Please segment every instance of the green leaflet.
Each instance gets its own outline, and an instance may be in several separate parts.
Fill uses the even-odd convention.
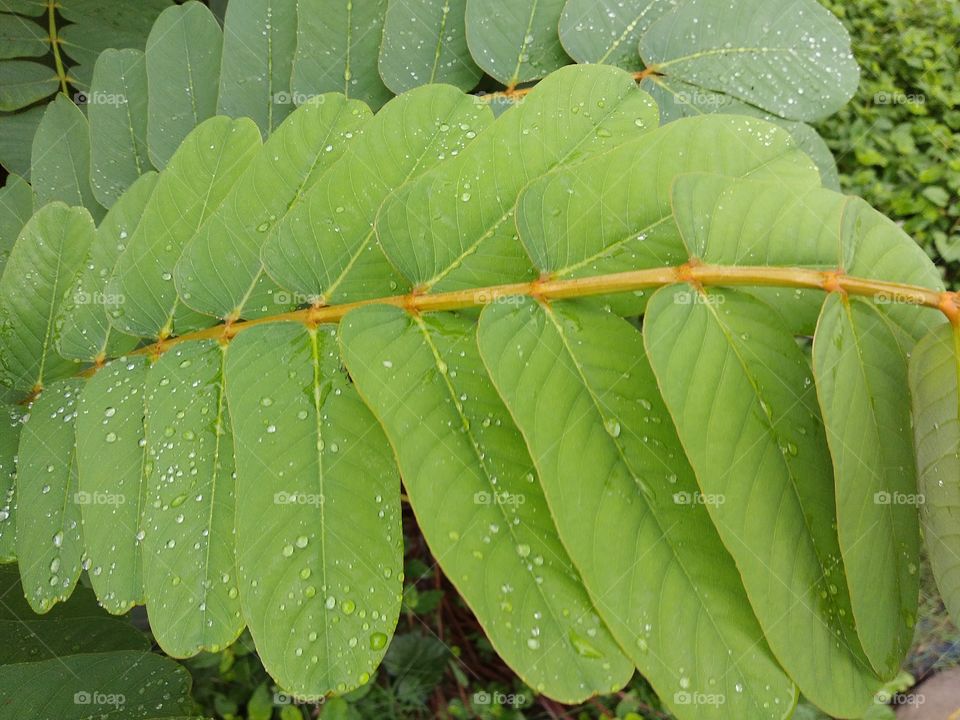
[[[243,612],[264,663],[283,688],[306,697],[347,691],[367,683],[382,658],[397,622],[402,594],[403,549],[398,473],[387,441],[341,368],[335,326],[323,326],[311,331],[298,324],[271,324],[237,337],[227,353],[227,381],[230,412],[234,418],[238,473],[236,529],[238,571]]]
[[[958,376],[960,372],[960,336],[956,328],[944,325],[933,330],[917,344],[910,359],[909,374],[918,477],[918,501],[921,505],[925,543],[939,590],[952,617],[960,617],[960,538],[957,533],[956,517],[960,503],[960,430]]]
[[[20,14],[28,16],[35,17],[42,15],[46,12],[47,6],[46,0],[0,0],[0,11]]]
[[[48,34],[41,25],[29,19],[12,14],[0,13],[0,59],[6,59],[22,57],[41,57],[47,54],[50,49],[49,38]]]
[[[9,171],[28,179],[30,174],[31,166],[31,152],[33,139],[44,114],[46,107],[42,105],[37,105],[22,111],[10,114],[0,113],[0,164]]]
[[[253,317],[275,314],[298,304],[289,293],[282,292],[262,270],[261,249],[266,239],[301,202],[311,187],[321,180],[331,167],[360,136],[372,116],[366,106],[336,93],[317,97],[293,112],[270,137],[217,210],[187,244],[177,265],[175,279],[178,291],[188,306],[221,318]]]
[[[461,154],[492,121],[489,110],[481,103],[451,87],[440,85],[421,87],[391,101],[363,129],[363,135],[352,143],[345,155],[321,177],[263,246],[262,257],[267,272],[282,286],[298,294],[300,304],[322,297],[325,302],[341,302],[396,293],[401,281],[377,245],[373,226],[379,209],[391,192],[406,186],[444,160]]]
[[[121,650],[149,651],[150,644],[146,636],[124,619],[109,616],[97,603],[93,591],[79,586],[68,601],[59,604],[43,615],[37,615],[25,600],[17,566],[0,567],[0,591],[4,600],[0,605],[0,629],[5,641],[0,651],[0,676],[4,671],[4,667],[16,663],[36,662],[54,659],[79,653],[100,653]]]
[[[90,582],[101,604],[111,613],[122,614],[144,601],[141,543],[145,535],[146,472],[144,429],[145,391],[148,363],[144,357],[118,359],[98,371],[88,382],[81,396],[76,424],[76,448],[79,477],[77,498],[79,502],[83,528],[84,547],[88,564]]]
[[[377,230],[384,252],[410,283],[423,290],[436,292],[533,278],[533,269],[517,238],[514,217],[518,197],[525,186],[540,177],[583,159],[586,155],[609,149],[656,127],[657,110],[647,95],[638,90],[631,75],[613,68],[580,66],[563,69],[543,81],[518,105],[507,112],[461,153],[391,196],[378,215]]]
[[[76,364],[58,356],[54,347],[55,319],[66,292],[72,287],[76,274],[80,271],[95,232],[89,213],[81,208],[68,208],[61,203],[53,203],[40,210],[28,221],[12,251],[0,281],[0,378],[4,384],[22,392],[29,392],[56,378],[71,374],[77,370]]]
[[[171,660],[153,653],[138,650],[117,652],[78,654],[36,662],[10,665],[0,668],[0,694],[9,700],[3,708],[11,717],[34,718],[56,718],[60,720],[86,720],[91,717],[91,704],[95,698],[100,701],[97,707],[98,717],[115,718],[169,718],[173,720],[188,720],[183,716],[193,708],[189,693],[191,677],[187,670]],[[117,701],[120,696],[127,700],[118,707],[105,704]]]
[[[223,34],[219,24],[204,4],[191,0],[180,6],[172,6],[161,13],[147,39],[145,55],[150,109],[147,130],[147,141],[150,159],[154,166],[162,169],[188,134],[203,121],[216,114],[223,40]]]
[[[18,507],[30,509],[16,514],[16,551],[25,595],[32,609],[38,613],[45,613],[57,602],[69,598],[80,575],[82,550],[80,507],[78,503],[77,470],[74,429],[77,413],[77,404],[84,382],[78,379],[66,379],[53,384],[46,388],[32,404],[29,417],[23,426],[18,453],[16,500]]]
[[[56,322],[56,347],[61,357],[91,362],[108,357],[115,357],[134,348],[138,339],[123,334],[111,326],[106,309],[108,302],[106,286],[117,259],[138,226],[148,201],[157,183],[157,173],[149,172],[140,177],[115,203],[99,226],[75,282],[58,310]]]
[[[171,0],[60,0],[58,9],[63,18],[70,23],[58,31],[64,52],[83,67],[71,69],[71,74],[89,78],[88,72],[92,69],[99,54],[110,48],[133,48],[142,49],[146,38],[158,15],[171,4]]]
[[[834,464],[838,534],[847,575],[854,617],[864,650],[878,674],[886,680],[896,675],[913,639],[919,591],[919,523],[917,515],[917,477],[910,421],[910,399],[907,393],[907,355],[914,342],[891,323],[869,302],[845,299],[834,293],[826,299],[814,339],[813,364],[827,437]]]
[[[600,619],[557,535],[557,531],[536,480],[533,463],[484,370],[475,343],[473,322],[450,314],[418,319],[397,308],[375,307],[352,312],[342,323],[344,356],[353,378],[385,429],[395,449],[414,512],[436,559],[475,613],[495,648],[530,686],[564,702],[580,702],[591,695],[621,688],[629,678],[632,668]]]
[[[700,494],[646,360],[640,335],[627,321],[580,304],[560,303],[548,306],[527,301],[492,305],[482,313],[478,336],[485,364],[530,447],[561,536],[599,609],[621,646],[671,709],[683,718],[783,718],[792,708],[797,693],[769,650],[747,600],[733,559],[727,554],[703,506],[723,499]],[[702,701],[687,707],[691,697],[723,698],[718,702]]]
[[[146,373],[146,473],[147,493],[143,522],[145,533],[142,542],[144,590],[150,624],[162,649],[174,657],[187,657],[203,650],[216,652],[236,640],[244,626],[240,608],[235,548],[234,513],[236,484],[233,440],[224,387],[224,348],[212,341],[181,344],[162,356]]]
[[[666,76],[709,91],[720,91],[782,117],[795,120],[815,120],[835,112],[853,96],[859,80],[859,70],[850,50],[850,39],[839,20],[816,2],[789,0],[741,0],[732,6],[712,0],[687,0],[650,26],[640,39],[640,54],[647,65]]]
[[[390,91],[398,94],[424,84],[447,83],[467,92],[475,88],[483,74],[470,55],[465,35],[465,17],[466,3],[462,0],[390,0],[387,9],[379,58],[379,72]]]
[[[567,0],[559,24],[559,37],[566,51],[576,62],[612,64],[628,70],[639,70],[644,66],[639,54],[639,40],[653,22],[679,5],[679,0]]]
[[[16,472],[16,459],[24,412],[18,407],[4,404],[0,406],[0,564],[15,561],[16,513],[15,492]]]
[[[21,230],[33,214],[34,210],[33,192],[29,184],[21,177],[10,174],[4,187],[0,189],[0,274],[5,266],[12,248]]]
[[[108,208],[142,175],[151,169],[147,154],[147,74],[143,51],[127,49],[123,50],[107,50],[99,56],[94,71],[90,91],[86,97],[90,127],[92,191],[98,202]]]
[[[170,160],[146,206],[140,223],[118,260],[107,286],[107,309],[113,325],[125,333],[145,337],[158,337],[215,324],[213,319],[199,314],[185,306],[177,296],[173,280],[173,272],[184,246],[217,208],[260,148],[260,137],[256,125],[249,119],[233,120],[216,116],[205,122],[192,132]]]
[[[520,83],[539,79],[569,63],[558,35],[558,25],[565,0],[515,0],[505,3],[500,0],[468,0],[466,7],[466,34],[470,50],[477,64],[487,73],[508,87],[512,87]]]
[[[330,92],[340,92],[351,98],[361,100],[377,111],[392,95],[380,78],[377,65],[387,0],[297,0],[297,39],[291,86],[294,101],[301,103],[313,95]]]
[[[820,183],[816,170],[786,133],[763,121],[744,118],[711,116],[681,120],[657,129],[608,152],[535,180],[523,191],[517,211],[517,223],[522,241],[538,272],[562,279],[679,264],[689,259],[673,215],[671,188],[689,172],[706,172],[765,179],[764,187],[814,187]],[[626,299],[617,298],[616,303],[625,305]],[[633,303],[638,312],[642,305]]]
[[[223,51],[217,108],[219,113],[239,118],[244,117],[253,118],[266,138],[293,109],[290,94],[290,79],[297,40],[296,31],[297,0],[230,0],[225,17]]]
[[[0,111],[11,111],[21,109],[47,97],[57,90],[59,84],[58,78],[52,69],[38,62],[18,60],[2,60],[0,64]]]
[[[65,96],[59,94],[54,101],[48,105],[33,140],[31,171],[31,182],[35,196],[35,203],[38,208],[57,200],[72,206],[82,206],[88,209],[95,220],[99,221],[104,211],[93,195],[90,180],[90,144],[87,120],[80,109]]]
[[[787,328],[763,302],[733,290],[698,292],[682,285],[659,290],[651,299],[644,322],[644,340],[658,383],[703,493],[725,498],[725,502],[707,507],[725,545],[736,560],[750,601],[775,655],[806,696],[830,714],[856,718],[869,705],[880,684],[862,650],[854,625],[844,566],[835,527],[837,513],[830,456],[808,363]],[[796,653],[796,639],[803,637],[805,652]]]

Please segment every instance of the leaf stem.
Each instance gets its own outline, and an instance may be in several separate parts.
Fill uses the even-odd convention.
[[[240,322],[229,322],[202,330],[162,340],[127,355],[158,355],[183,342],[202,340],[216,340],[226,343],[242,331],[263,324],[286,321],[299,322],[311,326],[338,322],[352,310],[369,305],[384,304],[403,308],[414,313],[439,312],[485,306],[508,298],[529,297],[544,301],[569,299],[639,291],[671,285],[687,283],[700,290],[706,287],[776,287],[817,290],[870,298],[879,303],[900,303],[941,310],[953,323],[960,317],[960,295],[918,286],[850,276],[838,271],[824,271],[804,268],[727,266],[692,263],[682,265],[563,280],[547,278],[534,281],[433,294],[412,293],[337,305],[312,307],[292,312]],[[91,368],[84,374],[92,374],[98,368]]]
[[[61,88],[61,92],[65,95],[68,95],[67,76],[60,52],[58,28],[56,22],[56,14],[57,0],[47,0],[48,20],[48,30],[49,38],[54,57],[55,65]]]

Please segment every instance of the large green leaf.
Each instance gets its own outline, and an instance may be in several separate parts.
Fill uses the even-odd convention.
[[[513,87],[519,83],[540,79],[570,62],[561,44],[558,32],[558,25],[565,0],[513,0],[507,4],[500,0],[466,0],[466,35],[470,50],[477,64],[487,73],[508,87]]]
[[[466,3],[462,0],[389,0],[385,21],[379,59],[380,74],[389,89],[398,94],[424,84],[446,82],[468,92],[475,88],[483,73],[470,56],[465,33],[465,15]]]
[[[387,0],[297,0],[297,40],[291,87],[293,98],[300,104],[313,95],[330,92],[342,92],[348,97],[364,101],[374,109],[378,109],[392,96],[378,73],[378,59]]]
[[[216,114],[223,40],[223,34],[217,21],[203,3],[191,0],[183,5],[170,7],[159,16],[146,42],[146,65],[148,81],[149,109],[147,136],[150,159],[156,168],[164,168],[187,134],[202,122]]]
[[[191,677],[188,671],[169,659],[146,651],[115,652],[79,654],[32,663],[15,664],[0,668],[0,697],[9,698],[3,709],[12,718],[30,718],[38,720],[124,720],[164,718],[180,719],[193,708],[189,695]]]
[[[683,718],[782,718],[793,707],[796,692],[769,650],[747,600],[736,567],[712,525],[703,504],[722,502],[722,497],[701,495],[661,398],[636,329],[616,316],[573,304],[540,305],[527,301],[513,305],[502,303],[486,308],[480,320],[479,343],[486,365],[530,447],[561,536],[614,636],[665,702]],[[691,698],[705,698],[687,708]]]
[[[918,487],[922,501],[924,539],[939,590],[951,617],[960,617],[960,533],[957,526],[960,513],[960,453],[960,389],[957,384],[960,373],[960,330],[947,324],[932,331],[917,344],[911,356],[909,374],[918,476]]]
[[[808,362],[787,328],[765,303],[732,289],[699,292],[684,285],[659,290],[651,300],[644,321],[644,339],[655,374],[702,492],[726,501],[707,506],[725,545],[736,560],[750,601],[773,651],[805,695],[831,714],[855,718],[867,708],[881,683],[871,669],[856,632],[836,527],[837,514],[830,456]],[[796,652],[797,638],[803,638],[805,652]]]
[[[517,238],[514,217],[519,194],[532,181],[594,153],[609,149],[657,126],[657,111],[648,95],[638,90],[632,76],[615,68],[579,66],[555,72],[458,155],[394,194],[381,209],[376,227],[385,253],[410,282],[423,291],[440,291],[533,278],[534,271]]]
[[[58,200],[73,206],[85,206],[97,221],[103,216],[103,209],[94,197],[90,181],[90,143],[87,119],[79,108],[63,95],[59,95],[48,105],[33,141],[31,168],[31,182],[36,198],[35,203],[39,207]]]
[[[719,91],[786,118],[798,120],[814,120],[830,114],[846,103],[857,89],[859,70],[850,50],[850,40],[842,24],[829,10],[810,0],[740,0],[732,5],[711,0],[686,0],[651,25],[640,39],[640,54],[647,65],[662,75],[708,90]]]
[[[24,412],[18,407],[4,404],[0,406],[0,563],[12,562],[15,558],[16,516],[15,487],[17,467],[16,462]]]
[[[564,702],[581,702],[591,695],[621,688],[629,678],[632,668],[601,621],[558,537],[521,436],[510,420],[481,363],[471,322],[448,314],[420,319],[396,308],[377,307],[352,312],[343,322],[344,356],[354,380],[384,427],[396,451],[410,501],[426,539],[444,571],[473,610],[495,648],[530,686]]]
[[[401,604],[403,553],[398,474],[389,446],[340,366],[335,326],[323,326],[310,331],[298,324],[272,324],[241,335],[229,347],[227,366],[229,407],[235,422],[238,473],[237,502],[237,566],[244,614],[265,665],[284,688],[306,697],[346,691],[367,683],[383,656],[397,620]]]
[[[290,81],[297,40],[297,0],[231,0],[227,8],[224,27],[223,55],[217,108],[219,113],[235,117],[250,117],[256,122],[265,137],[272,133],[293,109],[290,94]]]
[[[249,119],[234,120],[215,116],[193,131],[179,148],[162,174],[144,210],[141,221],[118,260],[107,286],[107,309],[115,326],[128,334],[149,337],[164,336],[215,323],[212,318],[201,316],[184,305],[177,295],[173,280],[174,267],[185,245],[219,205],[260,148],[260,135],[255,124]]]
[[[101,604],[113,614],[123,613],[144,601],[141,543],[145,536],[144,510],[146,491],[145,473],[146,467],[144,431],[145,387],[148,363],[144,357],[118,359],[100,370],[88,381],[80,400],[76,425],[76,447],[79,478],[78,491],[85,549],[91,583]]]
[[[55,72],[47,66],[34,61],[14,60],[1,60],[0,65],[0,111],[9,111],[18,110],[50,96],[59,86],[59,81]]]
[[[80,506],[78,502],[77,469],[74,431],[79,397],[85,381],[77,379],[60,380],[46,388],[32,404],[29,417],[23,426],[18,453],[16,490],[18,507],[16,533],[16,551],[25,595],[34,612],[45,613],[57,602],[69,598],[80,575],[82,550]]]
[[[90,91],[86,97],[90,125],[91,179],[93,193],[99,203],[108,208],[142,175],[152,168],[147,156],[147,127],[148,117],[147,74],[143,51],[130,49],[120,50],[107,50],[99,56],[95,67]]]
[[[365,105],[338,94],[321,95],[299,108],[273,133],[218,209],[186,246],[176,268],[175,281],[180,294],[191,307],[221,318],[253,317],[278,313],[296,303],[288,293],[277,293],[278,288],[262,270],[261,249],[267,237],[303,199],[309,189],[318,182],[361,134],[371,115]]]
[[[0,59],[5,59],[29,57],[42,57],[50,51],[49,35],[43,26],[31,19],[13,14],[0,13]]]
[[[916,469],[910,419],[910,399],[907,393],[907,357],[913,342],[868,302],[831,295],[824,305],[814,341],[813,364],[835,474],[838,535],[848,579],[853,612],[861,642],[876,671],[886,680],[895,676],[912,642],[919,594],[919,531]]]
[[[31,186],[22,178],[15,175],[9,175],[6,183],[0,190],[0,274],[5,266],[11,250],[20,232],[34,212],[34,201]]]
[[[450,86],[437,85],[418,88],[389,102],[363,130],[363,135],[351,145],[344,156],[312,187],[302,202],[290,212],[282,226],[265,242],[262,255],[266,270],[280,285],[299,294],[303,300],[320,298],[329,303],[395,293],[400,280],[378,247],[373,227],[377,212],[390,193],[407,185],[446,158],[460,155],[493,120],[488,108]]]
[[[146,473],[147,494],[142,523],[145,531],[142,541],[144,590],[150,623],[160,646],[173,657],[191,656],[202,650],[217,652],[233,642],[244,628],[240,607],[235,548],[234,509],[236,484],[233,441],[224,388],[224,348],[214,341],[181,344],[161,357],[147,372],[146,401]]]
[[[26,392],[41,387],[50,380],[70,374],[76,370],[76,364],[58,356],[54,347],[55,319],[64,296],[71,287],[87,256],[87,251],[94,238],[95,228],[88,212],[81,208],[68,208],[61,203],[54,203],[43,208],[28,221],[12,251],[0,281],[0,376],[4,385]]]
[[[611,64],[630,70],[639,70],[644,66],[639,54],[639,40],[653,22],[676,7],[680,0],[567,0],[559,24],[559,37],[565,49],[576,62],[583,63],[598,63]]]
[[[109,211],[97,230],[79,275],[58,311],[56,322],[56,337],[57,351],[65,358],[93,362],[116,356],[132,349],[137,342],[136,338],[123,334],[111,326],[106,309],[109,300],[106,290],[108,279],[117,259],[138,226],[148,201],[157,183],[157,173],[150,172],[141,176],[128,191],[124,193]],[[123,298],[114,298],[117,304],[123,304]]]

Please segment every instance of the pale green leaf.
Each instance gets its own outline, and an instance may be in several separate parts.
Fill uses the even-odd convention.
[[[16,513],[15,491],[16,473],[16,460],[24,413],[20,407],[5,404],[0,406],[0,564],[15,561]]]
[[[782,718],[794,704],[796,691],[773,657],[750,607],[734,562],[720,541],[704,506],[724,502],[722,497],[701,494],[661,398],[638,331],[619,317],[575,304],[539,305],[529,300],[512,305],[501,303],[488,307],[480,318],[479,343],[486,365],[530,447],[561,536],[612,633],[667,705],[681,718]],[[724,698],[719,702],[689,703],[691,697]]]
[[[725,498],[724,502],[707,506],[724,544],[736,560],[750,601],[773,652],[806,697],[831,714],[855,718],[868,707],[880,683],[863,652],[855,627],[836,527],[837,515],[830,455],[808,362],[788,330],[763,302],[733,290],[698,291],[685,286],[672,286],[653,295],[644,320],[644,338],[654,372],[703,494]],[[804,653],[797,652],[797,638],[803,638]]]
[[[315,95],[330,92],[343,92],[347,97],[361,100],[377,111],[392,95],[383,82],[378,71],[378,60],[387,0],[297,0],[297,40],[291,87],[293,98],[298,104]]]
[[[42,209],[28,221],[12,251],[0,281],[0,378],[4,384],[25,392],[41,387],[50,380],[70,374],[77,369],[77,365],[58,356],[54,347],[55,319],[64,297],[82,266],[95,233],[94,225],[87,211],[81,208],[68,208],[59,202]]]
[[[958,520],[960,513],[960,431],[958,376],[960,372],[960,332],[947,324],[932,331],[917,344],[910,359],[909,375],[918,477],[918,490],[922,499],[922,513],[925,544],[940,593],[952,618],[960,618],[960,534]]]
[[[434,85],[418,88],[391,101],[363,129],[362,137],[353,142],[343,157],[310,189],[303,201],[287,217],[282,226],[264,244],[262,256],[266,270],[280,285],[301,295],[301,302],[320,297],[329,303],[394,294],[402,281],[377,246],[374,225],[378,210],[390,193],[411,183],[443,160],[459,156],[492,121],[488,108],[451,86]]]
[[[361,133],[372,116],[366,106],[336,93],[318,97],[294,111],[270,137],[217,210],[185,247],[176,269],[175,282],[183,300],[193,308],[222,318],[253,317],[276,314],[299,303],[289,293],[279,292],[277,286],[262,270],[261,249],[267,237],[302,200],[309,189],[320,180]]]
[[[638,90],[632,77],[626,72],[605,66],[575,66],[558,71],[542,82],[521,103],[504,114],[461,153],[393,195],[381,209],[376,227],[385,253],[407,279],[422,290],[441,291],[534,278],[534,270],[517,237],[514,215],[521,190],[533,181],[595,153],[610,149],[657,126],[657,111],[648,95]]]
[[[686,0],[672,12],[661,17],[649,27],[640,40],[640,53],[646,64],[665,76],[708,90],[722,92],[785,118],[797,120],[819,119],[837,110],[854,95],[859,81],[859,69],[850,49],[850,38],[840,21],[828,10],[813,0],[739,0],[734,4],[705,0]]]
[[[297,0],[231,0],[227,8],[224,29],[223,54],[217,107],[218,113],[236,117],[249,117],[256,122],[265,137],[272,133],[293,109],[290,94],[290,81],[297,40]]]
[[[679,5],[679,0],[567,0],[559,24],[559,37],[567,53],[578,63],[599,63],[615,65],[628,70],[640,70],[644,66],[638,48],[639,40],[653,22]]]
[[[40,720],[125,720],[165,718],[181,718],[193,708],[189,694],[191,676],[187,670],[168,658],[146,651],[123,651],[71,655],[39,662],[10,665],[0,668],[0,697],[9,698],[3,709],[12,718],[28,718]]]
[[[56,342],[58,352],[65,358],[92,362],[119,355],[133,348],[138,339],[123,334],[111,326],[106,309],[108,301],[106,289],[108,279],[118,257],[139,224],[145,207],[157,183],[157,173],[150,172],[140,177],[115,203],[97,229],[87,256],[72,288],[68,293],[58,312],[56,323]],[[116,298],[117,302],[122,304],[122,299]]]
[[[90,143],[87,119],[79,108],[65,96],[60,94],[48,105],[33,140],[31,168],[31,180],[37,208],[58,200],[70,205],[86,207],[97,222],[103,215],[104,211],[93,195],[90,180]]]
[[[0,13],[0,59],[31,57],[41,57],[50,52],[49,35],[45,28],[34,20],[16,15]]]
[[[152,168],[147,155],[147,75],[143,52],[131,49],[119,50],[107,50],[99,56],[94,71],[91,87],[86,100],[90,129],[91,167],[91,183],[94,196],[107,209],[142,175]]]
[[[231,343],[227,356],[227,382],[230,412],[235,419],[237,458],[237,563],[244,614],[265,665],[283,688],[305,697],[344,692],[365,684],[375,672],[395,627],[401,604],[403,552],[398,473],[388,443],[341,368],[334,325],[309,330],[298,324],[272,324],[246,332]]]
[[[466,3],[462,0],[390,0],[387,9],[379,58],[380,75],[389,89],[398,94],[424,84],[435,83],[448,83],[466,92],[475,88],[483,74],[470,55],[465,35],[465,15]]]
[[[133,48],[142,50],[153,23],[161,12],[172,4],[172,0],[59,0],[57,7],[59,14],[69,23],[61,27],[58,33],[62,50],[80,65],[92,68],[101,52],[111,48]],[[72,68],[71,75],[76,74],[77,68]]]
[[[0,111],[14,111],[28,106],[53,94],[59,88],[59,81],[53,69],[37,62],[21,60],[0,60]]]
[[[508,87],[512,87],[520,83],[540,79],[570,62],[558,36],[558,27],[565,0],[513,0],[507,3],[497,0],[466,0],[466,35],[471,54],[478,65],[487,73]]]
[[[102,368],[89,380],[81,396],[76,424],[76,448],[79,478],[78,493],[90,582],[101,604],[111,613],[121,614],[144,602],[141,543],[145,536],[144,509],[146,495],[144,426],[145,386],[148,364],[144,357],[118,359]]]
[[[77,469],[74,431],[77,414],[77,404],[85,381],[78,379],[68,379],[49,385],[33,403],[22,430],[17,462],[16,500],[18,508],[16,516],[16,551],[25,596],[34,612],[45,613],[56,603],[69,598],[80,575],[82,551],[80,506],[77,501]]]
[[[214,324],[214,319],[199,314],[185,306],[177,295],[173,279],[174,268],[185,245],[220,204],[260,148],[260,134],[255,124],[249,119],[231,120],[225,117],[215,117],[206,121],[191,133],[177,151],[160,177],[146,206],[140,223],[119,259],[107,287],[107,310],[115,327],[131,335],[157,337]]]
[[[142,549],[144,590],[150,624],[160,646],[173,657],[187,657],[203,650],[217,652],[235,641],[245,625],[240,613],[239,586],[236,567],[234,517],[235,490],[233,437],[227,412],[223,370],[225,348],[214,342],[182,343],[165,354],[148,370],[146,392],[146,457],[147,493],[144,508]]]
[[[353,379],[384,427],[396,451],[411,505],[434,556],[476,615],[495,648],[527,684],[565,703],[581,702],[591,695],[620,689],[630,677],[633,669],[602,622],[557,534],[530,457],[482,365],[471,321],[451,315],[412,316],[397,308],[377,307],[352,312],[343,322],[344,355]]]
[[[838,533],[850,590],[853,613],[863,648],[879,675],[887,680],[895,675],[912,643],[917,612],[919,588],[919,531],[916,472],[907,385],[907,353],[913,343],[868,302],[832,294],[827,299],[817,327],[813,349],[813,367],[835,474]]]
[[[0,190],[0,273],[6,264],[11,250],[20,232],[33,213],[33,193],[29,184],[21,177],[14,175],[9,175],[6,183]]]
[[[202,122],[216,114],[223,38],[221,27],[204,4],[191,0],[183,5],[173,6],[161,13],[147,39],[145,55],[148,81],[149,109],[147,140],[151,162],[158,168],[163,168],[187,135]]]

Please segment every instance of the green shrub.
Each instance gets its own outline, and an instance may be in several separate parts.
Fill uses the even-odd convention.
[[[817,126],[836,156],[844,190],[862,196],[886,214],[902,222],[904,228],[942,268],[949,283],[955,286],[960,278],[960,110],[960,49],[960,5],[954,0],[857,0],[822,0],[842,20],[854,38],[854,52],[863,70],[859,93],[849,105]]]

